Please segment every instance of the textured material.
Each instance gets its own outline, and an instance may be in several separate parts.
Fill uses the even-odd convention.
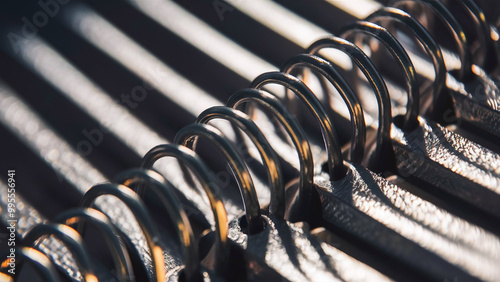
[[[40,241],[38,247],[52,259],[56,265],[64,269],[71,278],[77,281],[82,281],[82,276],[72,255],[62,242],[51,236]],[[38,211],[28,204],[21,195],[16,195],[16,212],[15,212],[17,223],[16,230],[17,234],[21,239],[34,225],[41,224],[47,221]],[[8,209],[7,204],[8,187],[4,182],[0,182],[0,212],[1,220],[7,225],[9,225],[8,221],[13,219],[8,217],[9,213],[5,211]]]
[[[500,273],[498,266],[500,262],[499,252],[500,248],[500,242],[498,238],[487,232],[458,218],[404,190],[360,166],[350,166],[350,172],[344,179],[332,182],[319,176],[316,180],[323,205],[324,217],[327,221],[368,242],[374,246],[392,255],[396,255],[402,260],[432,277],[443,279],[447,277],[462,277],[466,279],[471,279],[466,272],[481,279],[494,280]],[[412,242],[406,240],[393,233],[394,231]],[[447,263],[455,264],[455,268]]]
[[[458,82],[448,75],[447,83],[455,103],[455,110],[458,117],[485,131],[500,137],[500,91],[497,83],[482,70],[475,65],[473,68],[476,72],[475,80],[465,83]]]
[[[393,125],[392,137],[399,174],[408,179],[414,178],[428,184],[429,189],[438,189],[473,205],[477,208],[500,219],[500,160],[500,156],[492,151],[485,148],[431,121],[420,118],[420,127],[409,133],[404,133]]]
[[[0,83],[0,120],[9,126],[16,135],[25,142],[59,174],[67,181],[83,193],[97,182],[106,181],[105,177],[85,160],[48,125],[44,122],[42,118],[13,92]],[[151,273],[152,267],[150,252],[145,243],[145,237],[138,224],[133,218],[131,211],[122,203],[113,196],[103,196],[96,200],[97,207],[107,214],[112,220],[128,237],[139,253],[146,267]],[[62,243],[54,239],[50,239],[47,247],[43,242],[40,246],[49,256],[53,257],[57,264],[66,271],[71,278],[77,281],[81,281],[81,275],[69,254]],[[27,203],[17,200],[17,212],[19,216],[19,223],[18,233],[22,236],[35,224],[40,223],[43,219],[39,213]],[[6,198],[1,198],[0,205],[7,203]],[[7,195],[7,192],[0,195]]]
[[[371,268],[334,248],[318,241],[313,237],[307,234],[300,228],[283,220],[272,217],[262,216],[267,226],[265,230],[257,234],[249,236],[242,232],[238,221],[233,221],[230,225],[229,238],[246,250],[245,252],[260,260],[280,273],[284,279],[294,281],[388,281],[386,277]]]

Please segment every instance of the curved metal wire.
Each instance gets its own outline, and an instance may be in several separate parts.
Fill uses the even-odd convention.
[[[340,37],[331,36],[316,41],[307,48],[306,53],[315,54],[326,48],[333,48],[341,51],[349,56],[366,77],[374,92],[377,99],[379,115],[379,121],[376,140],[376,146],[372,155],[372,160],[381,160],[384,158],[383,153],[383,148],[388,147],[391,143],[390,135],[392,123],[392,113],[390,96],[385,82],[371,60],[368,57],[361,49],[352,43]],[[370,166],[370,169],[374,169],[374,166]]]
[[[294,222],[301,221],[307,219],[309,213],[311,198],[311,192],[313,188],[314,164],[311,149],[304,132],[302,128],[293,116],[279,100],[273,95],[264,91],[251,88],[247,88],[239,91],[230,96],[226,104],[228,107],[237,108],[241,105],[247,102],[256,102],[270,110],[270,111],[283,126],[289,135],[297,150],[299,160],[300,164],[299,189],[293,203],[291,203],[287,209],[287,220]]]
[[[28,247],[23,247],[19,248],[16,248],[15,252],[16,256],[14,261],[16,267],[20,268],[23,263],[29,262],[34,268],[38,275],[42,277],[44,281],[53,282],[58,282],[59,280],[57,272],[55,267],[51,260],[43,253],[34,248]],[[0,265],[0,271],[3,271],[9,268],[10,258],[6,258]],[[18,274],[11,274],[7,271],[5,274],[6,278],[0,275],[0,281],[9,281],[8,278],[13,277],[10,281],[14,281],[14,275],[20,275]]]
[[[364,156],[366,140],[366,128],[363,111],[359,99],[354,93],[352,89],[342,76],[337,71],[330,62],[320,57],[309,54],[300,54],[291,58],[285,62],[281,69],[283,72],[294,74],[293,71],[299,67],[308,67],[324,76],[337,90],[344,101],[348,109],[351,116],[352,134],[350,153],[350,161],[354,163],[361,163]]]
[[[183,128],[175,135],[174,143],[184,146],[195,151],[196,147],[197,138],[201,136],[205,137],[209,140],[220,150],[221,150],[235,177],[239,187],[245,210],[248,227],[248,233],[253,234],[262,231],[263,226],[261,217],[260,206],[253,182],[248,168],[235,147],[217,128],[206,124],[202,124],[194,123]]]
[[[83,197],[80,205],[83,207],[91,207],[97,198],[104,195],[110,195],[115,197],[122,201],[132,212],[145,236],[147,244],[151,252],[152,260],[154,267],[154,277],[150,278],[158,282],[163,281],[165,277],[165,266],[163,256],[163,252],[160,246],[160,237],[159,232],[151,217],[147,211],[144,205],[136,193],[124,185],[104,183],[96,185],[90,188]]]
[[[474,1],[470,0],[462,0],[458,1],[461,5],[468,13],[471,17],[475,25],[475,30],[476,28],[480,48],[477,54],[478,58],[477,65],[481,66],[485,70],[488,72],[493,71],[497,66],[498,55],[495,49],[494,42],[490,34],[490,24],[483,11]]]
[[[106,244],[110,249],[115,265],[115,267],[119,274],[118,278],[122,281],[133,281],[134,279],[133,269],[128,252],[117,236],[118,233],[115,227],[105,214],[97,210],[90,208],[80,208],[67,211],[57,216],[54,220],[54,222],[68,225],[69,226],[77,224],[76,230],[83,236],[85,231],[84,224],[88,222],[96,227],[100,231],[106,242]]]
[[[412,62],[404,48],[397,39],[384,28],[376,24],[365,21],[359,21],[347,26],[342,29],[341,33],[346,39],[355,35],[355,33],[363,33],[376,38],[383,43],[400,66],[404,73],[406,80],[408,98],[407,105],[407,111],[404,117],[404,121],[403,130],[410,131],[416,128],[419,124],[418,120],[420,105],[420,92],[415,70]]]
[[[229,253],[228,238],[228,223],[227,214],[223,203],[219,195],[219,188],[216,184],[209,169],[196,154],[195,152],[185,147],[171,144],[165,145],[159,145],[151,149],[144,157],[141,164],[142,168],[150,169],[158,159],[165,157],[173,157],[180,161],[185,165],[190,168],[193,173],[198,177],[204,191],[208,197],[215,221],[215,269],[220,273],[225,273],[225,268],[228,264]]]
[[[446,78],[446,67],[441,49],[437,43],[427,30],[411,15],[404,11],[396,8],[386,7],[375,12],[367,17],[366,20],[371,21],[376,21],[380,19],[387,19],[387,18],[398,21],[407,27],[414,35],[418,39],[432,59],[435,71],[435,79],[433,83],[434,87],[433,94],[433,102],[435,103],[439,94],[445,86]],[[430,111],[432,111],[432,102],[430,106],[431,107]]]
[[[146,185],[159,199],[167,212],[167,215],[172,223],[179,241],[182,245],[182,251],[184,258],[184,271],[187,281],[193,281],[200,278],[200,264],[198,256],[198,247],[188,218],[181,204],[175,195],[172,186],[163,176],[156,172],[151,170],[137,169],[130,169],[119,174],[114,180],[117,183],[130,187],[135,184],[147,184],[141,185],[139,189],[144,189]],[[144,195],[138,192],[137,195]]]
[[[389,4],[391,6],[405,10],[403,7],[406,2],[416,3],[417,2],[427,6],[433,10],[435,14],[449,30],[452,34],[457,45],[459,55],[462,65],[457,78],[462,81],[470,79],[473,75],[471,65],[472,67],[472,57],[468,40],[465,35],[465,31],[452,14],[440,0],[394,0]]]
[[[83,277],[84,281],[89,282],[97,282],[98,280],[94,273],[90,258],[83,245],[81,236],[71,227],[61,224],[40,224],[35,226],[24,235],[23,240],[23,244],[35,247],[38,240],[46,236],[53,236],[62,241],[74,257]]]
[[[263,161],[269,181],[271,192],[271,200],[269,208],[269,212],[281,218],[284,218],[285,208],[285,195],[281,168],[278,157],[265,137],[258,127],[249,116],[240,111],[228,107],[216,106],[203,111],[197,118],[196,123],[208,123],[209,121],[217,118],[229,120],[235,125],[239,127],[243,132],[249,136],[251,140],[255,145]]]
[[[282,72],[269,72],[260,75],[252,82],[250,87],[257,89],[261,88],[269,84],[276,84],[281,85],[294,92],[309,109],[316,119],[320,126],[328,157],[329,174],[332,180],[338,180],[344,177],[347,171],[343,163],[343,159],[341,151],[341,147],[332,121],[330,117],[315,95],[312,92],[301,80],[289,74]]]

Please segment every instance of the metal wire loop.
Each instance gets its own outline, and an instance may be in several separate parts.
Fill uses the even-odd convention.
[[[438,44],[426,29],[413,16],[402,10],[390,7],[386,7],[379,10],[370,15],[365,19],[368,21],[376,21],[388,18],[399,22],[405,25],[421,43],[432,59],[435,71],[435,79],[433,85],[434,86],[432,102],[429,110],[432,111],[432,107],[445,85],[446,79],[446,67],[441,49]]]
[[[294,70],[298,70],[298,67],[307,67],[317,72],[327,79],[337,90],[344,101],[348,109],[351,116],[352,134],[350,153],[350,161],[354,163],[361,163],[364,156],[366,140],[366,128],[363,111],[359,99],[354,93],[352,89],[342,76],[337,71],[330,62],[318,56],[307,54],[301,54],[293,57],[286,61],[282,68],[293,75],[296,74]]]
[[[458,79],[463,81],[469,79],[473,76],[472,69],[472,55],[469,46],[469,42],[465,34],[466,34],[464,30],[457,20],[441,1],[437,0],[393,0],[389,5],[403,10],[407,10],[403,6],[408,3],[418,3],[426,6],[432,9],[434,13],[449,30],[453,36],[458,49],[458,53],[462,64],[458,74]]]
[[[350,57],[366,77],[374,92],[377,99],[379,116],[379,121],[378,125],[375,150],[372,155],[374,160],[380,160],[384,157],[381,149],[391,143],[390,135],[392,123],[392,113],[390,97],[385,82],[371,60],[368,57],[361,49],[352,43],[340,37],[331,36],[316,41],[307,48],[306,53],[312,54],[316,54],[322,50],[328,48],[333,48],[341,51]]]
[[[215,221],[215,270],[220,273],[224,273],[225,268],[228,264],[229,253],[228,238],[228,224],[227,213],[222,200],[219,195],[219,188],[216,184],[211,172],[202,160],[197,156],[195,152],[183,146],[168,144],[163,145],[159,145],[151,149],[144,157],[141,164],[142,168],[150,169],[158,159],[165,157],[172,157],[180,161],[189,168],[199,179],[204,192],[207,194]]]
[[[495,49],[495,45],[493,40],[490,34],[490,24],[482,9],[472,0],[462,0],[457,2],[461,5],[471,17],[475,26],[477,33],[479,44],[478,51],[474,54],[477,58],[477,64],[488,72],[493,71],[497,66],[498,55]],[[473,56],[473,60],[475,59]]]
[[[284,218],[285,208],[285,197],[282,173],[278,157],[261,131],[249,116],[242,112],[228,107],[216,106],[203,111],[197,118],[196,123],[207,123],[215,118],[228,120],[233,124],[239,127],[251,140],[255,145],[262,159],[268,178],[271,191],[271,200],[269,208],[269,212],[281,218]]]
[[[64,224],[71,226],[77,224],[77,231],[82,237],[85,231],[84,224],[89,223],[96,227],[101,233],[105,240],[106,244],[110,249],[115,265],[115,267],[118,272],[119,276],[118,278],[122,281],[133,281],[134,277],[132,265],[129,255],[124,245],[120,241],[117,234],[119,234],[115,227],[105,214],[97,210],[90,208],[79,208],[67,211],[57,216],[54,220],[54,222]]]
[[[257,89],[261,88],[269,84],[276,84],[281,85],[294,92],[299,98],[308,108],[314,116],[320,126],[328,157],[329,176],[334,180],[342,179],[346,174],[346,169],[343,163],[343,159],[340,144],[332,120],[318,99],[304,83],[296,77],[284,72],[269,72],[260,75],[251,83],[251,87]]]
[[[404,73],[406,80],[406,84],[408,97],[407,106],[407,111],[405,115],[403,129],[409,131],[415,129],[419,124],[418,120],[420,105],[420,94],[418,81],[417,81],[415,69],[412,62],[404,48],[397,39],[384,28],[376,24],[365,21],[359,21],[355,23],[344,27],[341,32],[342,36],[348,39],[353,37],[357,33],[363,33],[376,38],[383,43],[400,66]]]
[[[248,169],[243,159],[233,144],[215,127],[205,124],[199,124],[191,124],[181,129],[175,136],[174,143],[185,146],[192,150],[196,150],[196,143],[199,136],[205,137],[221,151],[226,159],[237,181],[245,210],[249,233],[256,233],[262,230],[262,222],[259,202],[252,178]]]
[[[173,192],[175,188],[161,175],[155,171],[142,169],[131,169],[121,173],[113,180],[118,183],[130,187],[138,183],[142,189],[147,188],[156,194],[165,209],[175,231],[182,248],[182,252],[184,257],[184,271],[187,281],[198,280],[200,273],[200,263],[198,257],[198,247],[188,218],[181,204]],[[141,196],[144,193],[137,193]]]
[[[278,99],[276,96],[264,91],[251,88],[247,88],[239,91],[230,96],[226,104],[228,107],[237,108],[241,105],[248,102],[256,102],[268,109],[277,119],[281,123],[291,139],[296,148],[300,164],[299,189],[294,201],[287,209],[287,220],[293,222],[305,220],[308,216],[308,212],[310,208],[311,192],[313,188],[314,164],[311,149],[304,132],[302,128],[294,117]]]
[[[122,202],[131,210],[141,229],[145,236],[146,241],[151,253],[153,265],[153,275],[149,280],[159,282],[164,280],[165,274],[165,266],[163,258],[163,252],[160,246],[160,234],[145,206],[136,193],[124,185],[104,183],[96,185],[90,188],[83,197],[80,205],[83,207],[91,207],[96,199],[101,196],[106,195],[114,196]]]
[[[89,282],[98,281],[96,276],[95,276],[90,257],[84,247],[81,236],[72,228],[66,225],[60,224],[54,224],[40,224],[35,226],[27,232],[23,238],[23,244],[37,248],[37,242],[41,239],[47,236],[53,236],[62,242],[69,250],[75,259],[77,265],[82,275],[84,281]]]
[[[28,262],[32,265],[39,276],[43,278],[44,281],[49,282],[58,282],[59,280],[57,272],[55,267],[51,260],[43,253],[34,248],[28,247],[17,247],[15,253],[16,253],[15,262],[16,266],[19,267],[23,264]],[[0,275],[0,281],[9,281],[8,278],[12,277],[13,282],[14,275],[5,270],[9,268],[9,264],[10,258],[6,258],[0,265],[0,271],[5,271],[5,278]]]

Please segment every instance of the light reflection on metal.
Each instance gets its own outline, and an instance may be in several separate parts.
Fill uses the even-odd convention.
[[[37,37],[26,41],[20,48],[23,62],[59,90],[100,123],[102,127],[119,138],[141,157],[150,149],[159,144],[169,144],[169,141],[159,136],[151,129],[132,115],[122,106],[113,101],[107,94],[50,46]],[[223,105],[219,101],[212,97],[178,74],[90,9],[83,6],[78,6],[70,10],[71,20],[76,32],[132,71],[173,100],[185,109],[194,115],[212,105]],[[205,214],[211,214],[204,195],[196,193],[196,189],[188,185],[183,178],[183,174],[175,161],[170,159],[159,162],[155,167],[180,190],[186,192],[187,198],[198,204],[198,208]],[[226,202],[228,212],[234,215],[241,211],[236,205]],[[218,126],[229,139],[234,140],[234,131]],[[268,191],[261,189],[258,193],[259,199],[266,203]],[[255,180],[256,184],[260,182]]]
[[[264,1],[260,0],[252,1],[228,0],[226,1],[250,17],[303,48],[307,48],[310,44],[316,40],[332,33],[320,27],[279,5],[270,1]],[[327,2],[361,20],[382,6],[374,1],[368,0],[345,1],[337,0],[329,0]],[[352,62],[339,51],[334,51],[323,54],[329,61],[346,70],[352,69]],[[422,71],[420,74],[429,79],[433,79],[432,64],[416,55],[411,58],[417,58],[414,63],[416,67]],[[461,63],[459,57],[454,53],[448,50],[443,50],[443,55],[449,69],[452,68],[460,67]]]
[[[45,254],[51,254],[54,263],[68,270],[68,274],[74,279],[78,281],[82,280],[82,276],[72,255],[66,247],[66,246],[56,239],[48,236],[47,238],[41,241],[38,246]],[[19,194],[16,194],[16,212],[17,222],[16,231],[21,238],[34,226],[38,224],[46,223],[47,219],[42,215]],[[9,213],[5,212],[8,208],[8,188],[7,184],[0,180],[0,216],[1,220],[4,224],[9,225],[8,220],[13,219],[8,217]],[[0,89],[0,109],[4,102],[3,89]],[[3,114],[0,118],[5,125]],[[5,111],[0,111],[2,114]]]
[[[383,8],[383,5],[373,0],[352,0],[348,1],[336,0],[327,0],[328,3],[343,11],[360,20],[364,19],[372,13],[379,9]],[[431,74],[433,73],[433,67],[431,63],[422,59],[419,55],[409,52],[416,68],[423,70],[420,74],[427,78],[431,80],[434,78]],[[448,69],[459,69],[461,65],[460,59],[457,54],[446,49],[442,49],[443,56],[445,60]],[[461,37],[466,35],[460,34]]]
[[[20,53],[24,63],[60,91],[101,124],[102,129],[113,134],[121,140],[139,156],[144,156],[149,150],[157,145],[171,142],[161,137],[150,128],[127,111],[125,107],[117,103],[107,94],[50,46],[39,38],[33,38],[24,42],[20,47]],[[180,191],[184,191],[188,199],[197,204],[197,208],[205,214],[210,215],[210,210],[204,195],[197,193],[197,189],[191,186],[184,180],[183,173],[175,160],[167,159],[158,163],[155,168],[174,184]],[[181,100],[188,95],[182,89],[181,85],[177,85],[179,91],[174,94]],[[92,179],[87,182],[82,191],[86,191],[89,187],[100,180]],[[241,210],[227,201],[228,210],[237,210],[234,214],[238,214]],[[197,101],[203,100],[203,97],[208,97],[214,101],[216,100],[204,93]],[[83,175],[88,174],[85,169],[78,171]],[[201,106],[206,105],[207,101],[200,101]],[[113,209],[113,214],[120,217],[118,212]],[[199,93],[192,93],[194,100]],[[213,219],[207,218],[212,223]],[[185,89],[188,93],[190,89]]]

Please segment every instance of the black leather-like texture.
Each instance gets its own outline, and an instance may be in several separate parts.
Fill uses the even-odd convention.
[[[293,224],[273,216],[263,216],[266,226],[265,230],[257,234],[249,235],[243,233],[238,221],[232,221],[230,225],[229,237],[255,259],[258,259],[277,271],[284,279],[292,281],[385,281],[390,280],[375,270],[340,251],[326,244],[319,241],[301,228]]]
[[[353,237],[364,241],[369,245],[385,255],[398,257],[403,262],[434,279],[443,279],[456,276],[469,281],[474,276],[480,279],[491,280],[499,275],[497,266],[500,262],[498,251],[500,247],[498,238],[486,231],[463,220],[393,184],[376,174],[360,166],[354,165],[349,165],[349,173],[344,179],[337,181],[329,181],[327,177],[318,176],[315,182],[318,186],[318,191],[321,197],[323,216],[327,223],[339,228]]]
[[[395,128],[392,133],[393,145],[395,152],[398,170],[399,174],[410,181],[415,180],[425,183],[426,189],[431,192],[434,190],[445,193],[459,199],[492,216],[500,218],[500,170],[500,156],[494,152],[459,135],[431,121],[420,118],[420,127],[409,133],[405,133]]]
[[[465,83],[458,82],[449,77],[448,80],[449,91],[455,103],[455,111],[458,118],[473,125],[478,128],[494,135],[500,138],[500,93],[498,81],[496,81],[485,72],[475,65],[476,73],[472,81]]]

